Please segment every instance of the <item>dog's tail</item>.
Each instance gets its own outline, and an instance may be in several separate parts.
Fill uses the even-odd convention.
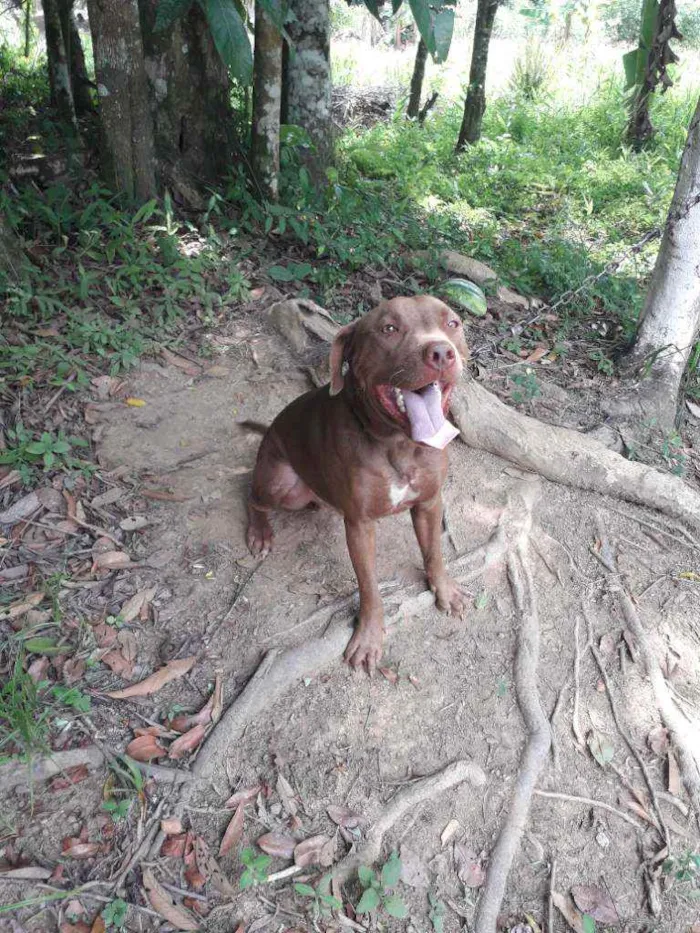
[[[267,432],[269,425],[262,424],[262,423],[250,420],[243,420],[236,423],[241,427],[258,434],[263,435]]]

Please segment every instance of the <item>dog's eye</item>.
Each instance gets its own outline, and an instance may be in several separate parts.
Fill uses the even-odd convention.
[[[395,325],[391,324],[386,324],[382,329],[383,334],[393,334],[398,333],[398,329]]]
[[[448,326],[454,328],[459,327],[460,323],[459,320],[454,319],[449,321],[448,322]]]

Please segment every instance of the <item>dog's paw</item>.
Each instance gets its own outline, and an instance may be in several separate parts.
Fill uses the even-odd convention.
[[[251,553],[256,557],[265,558],[272,548],[273,538],[273,533],[271,525],[266,516],[262,513],[251,510],[250,519],[247,531],[246,538],[247,545]]]
[[[382,656],[384,634],[382,622],[378,624],[365,625],[359,624],[344,653],[344,657],[353,669],[358,669],[365,665],[370,677],[374,672]]]
[[[449,577],[445,577],[443,580],[431,587],[435,594],[437,607],[442,611],[446,612],[451,615],[463,618],[467,608],[467,597],[460,585]]]

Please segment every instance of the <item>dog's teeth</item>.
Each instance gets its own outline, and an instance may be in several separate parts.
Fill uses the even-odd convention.
[[[395,389],[395,396],[397,407],[401,412],[405,412],[405,402],[402,391],[399,389]]]

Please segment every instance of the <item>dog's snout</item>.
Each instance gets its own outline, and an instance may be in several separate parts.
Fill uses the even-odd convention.
[[[425,347],[424,354],[424,358],[427,364],[433,368],[440,371],[448,369],[453,365],[456,359],[456,353],[454,348],[449,342],[431,342]]]

